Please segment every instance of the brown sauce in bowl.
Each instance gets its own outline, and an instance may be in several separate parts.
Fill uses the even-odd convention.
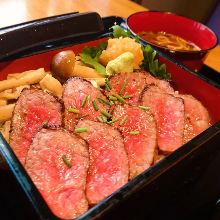
[[[141,32],[137,34],[145,40],[153,44],[160,46],[165,47],[171,50],[190,51],[199,51],[201,50],[198,46],[193,43],[186,40],[180,37],[169,33],[163,32]]]

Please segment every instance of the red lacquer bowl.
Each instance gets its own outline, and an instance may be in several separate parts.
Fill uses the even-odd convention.
[[[168,12],[145,11],[143,12],[138,12],[133,14],[128,17],[127,22],[128,28],[135,34],[142,32],[146,32],[150,31],[155,32],[159,32],[161,31],[176,35],[184,39],[197,45],[201,50],[197,51],[187,51],[171,50],[165,47],[159,46],[146,41],[148,43],[167,53],[187,66],[195,70],[199,70],[202,65],[202,60],[207,52],[216,46],[218,42],[217,37],[213,31],[206,26],[198,22],[191,19]]]

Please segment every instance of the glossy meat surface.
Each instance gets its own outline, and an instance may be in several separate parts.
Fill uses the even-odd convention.
[[[80,133],[80,136],[88,142],[89,146],[90,163],[88,172],[86,190],[86,195],[90,204],[95,204],[99,202],[105,198],[110,195],[122,186],[128,181],[128,161],[126,152],[124,148],[123,138],[118,130],[114,128],[109,125],[103,123],[86,120],[80,120],[76,127],[78,128],[82,127],[87,128],[87,132]]]
[[[12,122],[12,130],[10,136],[10,145],[18,158],[22,164],[24,164],[26,155],[30,145],[34,136],[44,124],[50,127],[60,127],[62,124],[62,115],[61,110],[62,108],[60,103],[50,94],[37,89],[25,89],[21,94],[16,104],[13,115]]]
[[[141,108],[126,105],[122,106],[121,105],[117,105],[114,110],[113,119],[119,119],[113,125],[121,131],[124,138],[125,148],[128,155],[130,175],[129,173],[130,180],[136,176],[141,173],[149,167],[153,162],[156,150],[157,143],[156,140],[156,124],[154,119],[150,112],[140,109]],[[134,131],[138,131],[140,134],[130,134]],[[128,119],[124,123],[122,121]]]
[[[162,80],[160,80],[152,76],[147,72],[143,71],[136,71],[132,73],[121,73],[114,76],[110,78],[110,82],[113,88],[109,93],[111,95],[115,93],[119,94],[122,96],[132,96],[131,98],[127,99],[128,103],[133,104],[138,104],[140,95],[146,86],[147,85],[153,84],[157,85],[160,89],[168,93],[173,93],[173,90],[168,81]],[[127,85],[121,95],[120,91],[125,84],[126,83]]]
[[[209,114],[207,110],[202,104],[202,103],[192,96],[190,95],[180,95],[181,99],[182,97],[184,101],[185,111],[185,123],[184,136],[184,140],[185,144],[187,142],[205,130],[210,126],[210,118]]]
[[[89,161],[88,147],[85,141],[74,135],[64,130],[53,130],[43,129],[35,136],[28,152],[25,167],[28,173],[40,192],[55,215],[63,219],[73,219],[84,213],[88,208],[88,203],[85,194],[85,189],[87,172]],[[68,160],[71,167],[66,164],[64,159]]]
[[[142,101],[142,105],[149,107],[156,121],[157,127],[157,136],[158,146],[161,151],[166,152],[171,152],[175,150],[180,147],[183,143],[184,121],[184,104],[182,99],[169,94],[153,92],[146,90],[143,94]]]
[[[74,77],[69,79],[64,86],[63,98],[65,109],[64,118],[65,128],[69,130],[69,131],[73,131],[76,124],[81,117],[91,120],[97,121],[97,116],[100,115],[99,111],[96,111],[93,106],[92,101],[94,101],[97,105],[98,109],[102,109],[106,111],[107,107],[106,104],[100,103],[98,99],[96,98],[101,98],[101,99],[106,101],[106,97],[101,93],[99,89],[95,88],[91,83],[81,78]],[[70,111],[71,108],[76,109],[80,111],[79,113],[75,113]],[[83,101],[86,97],[86,102],[84,106],[83,105]]]

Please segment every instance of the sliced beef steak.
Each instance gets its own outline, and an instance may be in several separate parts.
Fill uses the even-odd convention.
[[[88,147],[85,141],[78,137],[64,130],[55,130],[43,129],[37,133],[33,141],[28,152],[25,167],[31,178],[46,201],[53,213],[60,218],[65,219],[73,219],[84,213],[88,208],[88,203],[85,194],[85,190],[87,171],[89,164],[89,160]]]
[[[99,202],[111,194],[125,184],[128,180],[128,161],[126,152],[124,148],[123,138],[118,130],[109,125],[102,123],[86,120],[80,120],[76,127],[78,128],[82,127],[87,129],[87,132],[80,133],[80,136],[88,142],[89,146],[90,164],[87,178],[86,193],[88,200],[90,204],[95,204]]]
[[[22,164],[24,164],[27,152],[32,141],[33,137],[44,124],[46,124],[51,127],[61,127],[62,121],[61,104],[50,94],[37,89],[25,89],[21,94],[16,104],[13,115],[12,122],[12,130],[10,136],[10,145],[18,158]]]
[[[129,73],[121,73],[114,76],[110,78],[110,84],[112,85],[112,89],[109,93],[111,96],[115,93],[119,94],[122,96],[126,96],[131,97],[127,99],[128,103],[132,104],[136,104],[139,103],[139,97],[146,85],[154,84],[156,85],[162,90],[168,93],[172,93],[174,92],[172,88],[169,83],[169,82],[162,80],[160,80],[152,76],[147,72],[141,71],[135,71],[137,72]],[[124,88],[124,89],[121,88],[125,87]]]
[[[210,118],[209,114],[207,110],[202,104],[202,103],[192,96],[190,95],[179,95],[182,99],[183,97],[185,108],[185,124],[184,137],[184,141],[185,143],[192,139],[194,137],[202,132],[207,129],[210,125]]]
[[[77,122],[79,118],[83,117],[87,119],[97,121],[97,116],[101,114],[99,112],[97,109],[102,109],[106,111],[107,107],[106,103],[102,103],[102,100],[106,101],[106,97],[101,93],[99,89],[95,88],[91,83],[81,78],[79,78],[75,77],[68,80],[64,86],[63,99],[65,107],[65,116],[64,120],[65,124],[65,128],[69,130],[69,131],[73,131]],[[79,110],[79,113],[73,112],[75,110]],[[94,105],[98,105],[96,110],[94,106]]]
[[[156,124],[152,114],[148,111],[143,110],[139,108],[126,105],[122,106],[118,104],[114,109],[113,119],[119,119],[113,125],[121,131],[124,138],[125,148],[127,152],[128,156],[129,164],[130,176],[129,174],[130,180],[136,176],[141,173],[150,166],[153,162],[156,150],[157,143],[156,138]]]
[[[150,109],[155,118],[157,126],[157,134],[158,146],[161,151],[166,152],[171,152],[180,147],[183,143],[184,121],[184,104],[182,99],[169,94],[163,93],[153,92],[147,89],[143,94],[142,99],[142,105],[150,107]]]

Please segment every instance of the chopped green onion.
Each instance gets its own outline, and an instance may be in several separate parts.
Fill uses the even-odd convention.
[[[119,120],[118,118],[112,120],[106,123],[111,124],[112,124]]]
[[[122,98],[126,99],[131,98],[134,96],[132,95],[124,95],[126,96],[122,96]]]
[[[48,120],[46,120],[42,123],[41,128],[42,128],[46,127],[48,124]]]
[[[81,127],[80,128],[76,128],[75,131],[77,133],[87,132],[87,128]]]
[[[90,115],[88,114],[84,114],[86,115],[82,115],[78,117],[78,119],[82,119]]]
[[[103,110],[100,110],[100,111],[105,117],[110,118],[111,118],[111,114],[110,114],[107,112]]]
[[[107,118],[104,116],[99,116],[96,118],[100,121],[98,122],[106,123],[107,122]]]
[[[84,107],[86,103],[88,96],[85,96],[82,102],[82,107]]]
[[[90,104],[90,102],[91,96],[89,94],[87,98],[88,104]]]
[[[80,113],[80,110],[79,110],[75,108],[71,108],[71,106],[68,110],[68,112],[74,113],[78,113],[76,114]]]
[[[117,101],[117,98],[113,96],[109,96],[109,99],[112,101]]]
[[[110,105],[109,104],[106,100],[105,100],[99,97],[97,97],[97,100],[102,104]]]
[[[128,84],[128,82],[126,81],[119,92],[119,95],[122,95],[124,92]]]
[[[125,117],[121,120],[120,124],[121,126],[125,124],[127,122],[128,118],[129,117]]]
[[[133,130],[135,131],[131,131],[130,134],[133,135],[137,135],[141,133],[137,130]]]
[[[93,100],[92,103],[95,110],[98,111],[99,109],[95,100]]]
[[[145,111],[150,109],[150,107],[142,106],[138,106],[139,108],[145,110]]]
[[[70,160],[67,159],[66,155],[62,155],[63,162],[64,162],[69,169],[70,167],[71,169],[72,165],[70,161]]]
[[[111,101],[109,102],[110,106],[111,106],[115,104],[113,101]]]
[[[121,96],[117,94],[113,94],[113,96],[115,96],[118,100],[119,101],[122,103],[125,103],[126,102]]]
[[[105,79],[105,85],[108,91],[109,91],[113,88],[112,87],[109,80],[107,79]]]

